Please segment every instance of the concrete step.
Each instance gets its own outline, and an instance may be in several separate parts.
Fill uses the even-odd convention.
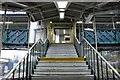
[[[90,72],[92,70],[88,69],[34,69],[35,72]]]
[[[77,75],[91,75],[91,72],[75,72],[71,71],[73,72],[67,71],[69,72],[34,72],[35,75],[72,75],[70,74],[74,75],[72,74]]]
[[[49,58],[66,58],[64,57],[68,58],[72,58],[70,57],[75,58],[79,57],[78,56],[77,54],[63,54],[59,53],[61,54],[47,54],[46,57]]]
[[[75,67],[77,66],[73,67],[69,66],[70,67],[66,66],[68,67],[62,66],[63,67],[55,66],[50,67],[48,66],[43,66],[41,67],[37,67],[35,68],[39,70],[46,69],[52,69],[50,70],[58,69],[62,69],[66,70],[67,69],[72,69],[70,70],[74,69],[73,70],[79,69],[82,70],[80,69],[87,70],[88,70],[88,67],[78,67],[80,66]]]
[[[32,80],[94,80],[94,76],[92,75],[32,75]]]
[[[48,66],[52,67],[53,66],[72,66],[70,67],[75,66],[81,66],[79,67],[83,66],[88,67],[86,64],[85,60],[84,62],[39,62],[37,66],[37,67],[44,66]]]

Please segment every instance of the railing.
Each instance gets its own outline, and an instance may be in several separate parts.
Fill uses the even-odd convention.
[[[34,72],[34,69],[36,66],[38,59],[36,58],[41,57],[43,57],[44,56],[46,51],[47,51],[49,42],[47,38],[44,43],[40,40],[42,39],[39,40],[35,43],[33,45],[28,51],[28,53],[24,56],[22,60],[18,62],[16,66],[6,75],[8,76],[4,76],[6,77],[1,80],[17,80],[15,79],[20,80],[31,80],[31,74],[35,73]]]
[[[82,56],[80,46],[81,48],[79,40],[75,37],[74,38],[74,45],[77,52],[77,54],[79,57]]]
[[[94,80],[120,80],[120,75],[108,62],[94,47],[84,38],[83,37],[83,41],[80,43],[77,38],[75,38],[74,43],[76,49],[79,54],[80,55],[82,55],[80,53],[80,49],[84,51],[81,51],[85,54],[82,54],[83,55],[81,56],[86,58],[86,62],[88,65],[89,69],[91,69],[91,74],[94,74]]]
[[[91,74],[94,74],[94,78],[98,80],[120,80],[120,75],[108,62],[94,47],[84,38],[83,37],[84,43],[83,41],[84,47],[84,56],[86,56],[86,61],[89,67],[90,70],[91,68]]]

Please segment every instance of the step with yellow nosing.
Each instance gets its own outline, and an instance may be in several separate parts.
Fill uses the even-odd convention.
[[[80,62],[84,61],[84,58],[79,57],[77,58],[47,58],[43,57],[45,58],[40,58],[40,62]]]

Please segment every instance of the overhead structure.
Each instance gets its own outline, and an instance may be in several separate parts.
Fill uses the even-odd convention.
[[[10,1],[12,2],[7,2],[8,7],[7,10],[8,11],[12,11],[25,12],[30,16],[31,16],[32,19],[30,20],[35,21],[46,20],[50,20],[54,22],[55,21],[71,22],[71,20],[82,20],[82,17],[84,21],[91,21],[92,17],[93,16],[89,17],[93,14],[93,8],[95,8],[95,15],[102,16],[105,16],[101,18],[104,22],[105,20],[103,19],[109,16],[110,17],[117,15],[115,16],[119,16],[120,15],[119,13],[120,5],[119,7],[119,2],[109,2],[111,1],[103,2],[81,2],[83,1],[79,2],[76,2],[72,1],[74,2],[66,1],[60,1],[52,2],[54,1],[46,2],[33,2],[35,1],[29,2],[16,2]],[[2,10],[5,10],[5,2],[3,2],[2,5]],[[118,22],[117,20],[116,22]],[[108,19],[109,21],[109,18]]]

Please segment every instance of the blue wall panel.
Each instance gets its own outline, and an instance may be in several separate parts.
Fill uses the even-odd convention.
[[[27,44],[28,42],[28,30],[18,30],[6,29],[4,33],[4,36],[3,43],[8,44]]]
[[[110,30],[104,29],[106,30],[97,30],[97,40],[99,44],[116,44],[120,43],[120,30],[112,30],[114,29]],[[92,44],[94,44],[94,32],[90,31],[85,31],[85,38]]]

